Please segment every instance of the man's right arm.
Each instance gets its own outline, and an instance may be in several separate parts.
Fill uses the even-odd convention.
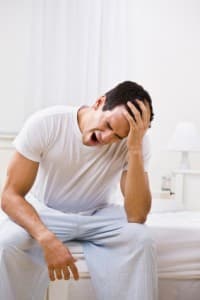
[[[75,279],[78,279],[78,271],[74,263],[74,259],[71,255],[69,251],[45,225],[40,218],[37,212],[32,205],[27,202],[24,198],[32,186],[36,177],[39,165],[39,163],[26,158],[16,151],[8,168],[8,169],[6,182],[2,193],[1,206],[3,211],[14,221],[26,230],[41,246],[49,269],[49,276],[51,280],[55,280],[55,272],[58,279],[64,278],[65,279],[69,279],[70,274],[67,265],[73,274]]]
[[[5,213],[18,224],[28,231],[30,235],[34,238],[39,242],[42,240],[42,236],[46,235],[50,233],[40,219],[36,211],[24,198],[34,182],[38,169],[39,163],[27,159],[17,152],[16,152],[13,157],[8,168],[6,182],[2,194],[1,206]]]

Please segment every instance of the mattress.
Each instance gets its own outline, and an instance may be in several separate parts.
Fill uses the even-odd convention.
[[[188,211],[178,211],[176,212],[171,212],[153,213],[149,214],[146,222],[156,243],[158,256],[158,266],[159,278],[184,279],[200,279],[200,212]]]

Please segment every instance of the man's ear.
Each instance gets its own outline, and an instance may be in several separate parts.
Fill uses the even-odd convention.
[[[102,96],[96,100],[96,102],[91,106],[96,110],[100,107],[102,106],[103,107],[105,103],[106,99],[106,97],[105,96]]]

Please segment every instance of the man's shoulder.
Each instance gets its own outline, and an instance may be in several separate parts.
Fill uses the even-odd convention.
[[[56,105],[58,106],[53,106],[47,107],[43,109],[39,110],[35,112],[26,119],[25,125],[44,124],[59,124],[59,121],[65,121],[69,115],[71,115],[77,108],[72,106]]]
[[[34,112],[31,117],[35,118],[39,118],[51,116],[57,116],[70,113],[74,111],[76,108],[76,107],[64,105],[56,105],[58,106],[53,106],[47,107],[38,111]]]

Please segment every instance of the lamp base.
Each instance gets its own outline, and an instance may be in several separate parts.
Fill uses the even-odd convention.
[[[181,154],[181,160],[179,165],[179,169],[182,170],[189,170],[190,168],[189,153],[188,151],[182,151]]]

